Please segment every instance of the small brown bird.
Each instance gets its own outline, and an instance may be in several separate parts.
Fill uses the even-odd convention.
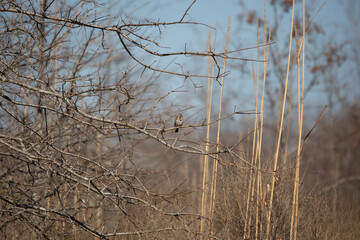
[[[175,130],[176,133],[177,131],[178,133],[179,129],[178,127],[183,125],[183,120],[184,122],[183,117],[183,116],[180,112],[176,117],[174,124],[174,127],[177,127]]]

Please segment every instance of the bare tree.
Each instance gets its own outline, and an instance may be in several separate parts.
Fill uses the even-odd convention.
[[[220,52],[205,51],[190,52],[185,49],[177,52],[166,51],[157,41],[164,28],[182,24],[193,25],[208,28],[206,25],[185,20],[195,1],[191,3],[177,21],[169,22],[142,20],[137,22],[129,16],[112,17],[111,6],[95,1],[30,1],[1,1],[0,83],[1,108],[0,153],[1,157],[0,186],[1,210],[0,231],[5,238],[10,235],[28,239],[30,232],[33,239],[52,239],[57,237],[86,239],[90,234],[105,239],[117,236],[128,237],[142,235],[158,238],[187,235],[191,239],[198,235],[195,222],[200,216],[193,212],[185,212],[182,206],[173,205],[172,199],[178,199],[182,192],[175,188],[161,194],[148,189],[147,184],[151,172],[144,172],[137,166],[146,155],[138,146],[151,138],[159,147],[197,155],[207,155],[211,158],[220,153],[228,153],[226,158],[219,157],[220,162],[237,156],[230,147],[220,146],[218,152],[213,144],[208,153],[202,148],[206,143],[202,141],[193,141],[189,136],[193,129],[205,126],[205,122],[193,123],[185,122],[180,128],[180,134],[174,135],[173,123],[177,113],[185,110],[187,106],[173,106],[166,102],[169,97],[182,90],[185,83],[189,82],[196,87],[196,79],[211,77],[200,73],[191,73],[181,64],[171,67],[157,63],[161,58],[166,62],[170,56],[209,57],[217,64],[215,80],[224,75],[218,63],[225,57],[237,59]],[[163,76],[176,78],[183,83],[179,88],[161,94]]]

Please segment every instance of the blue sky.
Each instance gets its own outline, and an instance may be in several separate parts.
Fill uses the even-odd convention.
[[[260,0],[250,1],[244,1],[241,4],[240,1],[230,0],[221,1],[215,0],[197,0],[188,13],[185,19],[207,24],[214,27],[216,26],[225,31],[228,23],[228,17],[231,16],[233,20],[233,24],[236,24],[236,19],[239,14],[243,12],[254,10],[262,17],[264,10],[264,1]],[[148,18],[152,20],[175,21],[179,19],[192,1],[184,1],[170,0],[164,1],[156,0],[154,1],[136,1],[134,8],[134,12],[138,19]],[[333,0],[328,0],[313,21],[319,21],[332,28],[342,26],[346,24],[345,13],[344,9],[339,1]],[[179,28],[176,28],[173,33],[171,29],[167,29],[172,33],[163,37],[168,37],[172,40],[171,43],[175,42],[182,46],[185,41],[194,37],[193,35],[189,36],[183,34],[179,37],[180,33]],[[308,3],[310,13],[314,14],[324,2],[323,0],[313,0]],[[267,13],[268,23],[271,24],[273,20],[272,15],[271,6],[267,0]],[[202,36],[205,42],[200,44],[202,45],[206,44],[207,34],[207,29],[203,28],[205,34]],[[295,10],[301,11],[301,4],[297,4],[297,9]],[[188,29],[188,25],[183,27]],[[249,34],[245,32],[244,34]]]
[[[203,23],[217,28],[217,52],[224,50],[226,32],[229,16],[232,17],[230,49],[234,49],[248,47],[256,45],[256,26],[239,22],[238,16],[254,9],[261,18],[264,11],[264,1],[260,0],[250,1],[241,1],[228,0],[224,1],[208,0],[198,0],[190,10],[186,16],[185,20]],[[159,41],[162,46],[168,47],[168,49],[160,49],[160,51],[183,51],[186,43],[187,50],[200,51],[204,51],[206,48],[208,33],[208,28],[201,26],[197,26],[182,25],[171,27],[163,28],[161,37]],[[164,1],[157,0],[153,1],[130,1],[131,16],[142,21],[146,18],[152,21],[175,21],[179,20],[192,1],[184,1],[170,0]],[[326,34],[319,36],[319,44],[321,47],[321,38],[331,38],[333,42],[340,42],[347,38],[343,33],[352,30],[349,27],[345,13],[345,9],[338,0],[328,0],[314,19],[314,23],[316,22],[325,28]],[[228,89],[230,95],[239,92],[242,99],[237,101],[245,103],[242,107],[245,109],[253,109],[253,101],[247,99],[253,99],[253,87],[251,78],[244,79],[245,75],[234,68],[229,70],[231,73],[227,80],[232,89]],[[280,46],[286,46],[290,28],[290,19],[285,17],[281,23],[280,32],[281,38],[273,40],[278,42]],[[316,112],[326,104],[327,99],[323,97],[323,89],[320,87],[315,88],[315,95],[308,97],[311,109],[315,97],[317,105],[314,107]],[[207,68],[207,60],[203,59],[198,62],[188,61],[187,62],[205,75]],[[324,1],[316,0],[308,1],[307,6],[310,14],[314,15]],[[267,18],[268,26],[274,23],[274,19],[269,1],[267,1]],[[180,85],[178,78],[168,77],[173,80],[168,88],[172,89]],[[240,57],[246,57],[251,58],[252,54],[256,55],[256,51],[248,51],[240,54]],[[302,14],[301,4],[297,4],[296,12],[297,16]],[[246,68],[251,72],[251,64],[247,64]],[[176,59],[170,59],[176,62],[183,62],[178,58]],[[241,105],[234,102],[231,107]],[[271,77],[267,80],[272,81]],[[283,68],[287,68],[284,64]],[[186,67],[186,60],[184,64]]]

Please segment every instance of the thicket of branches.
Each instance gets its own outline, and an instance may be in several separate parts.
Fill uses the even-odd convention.
[[[200,74],[188,72],[179,64],[176,72],[156,64],[157,59],[169,56],[210,57],[217,61],[225,57],[223,53],[205,52],[170,52],[158,45],[157,37],[166,26],[199,23],[185,21],[186,15],[193,3],[179,17],[178,21],[168,22],[135,21],[130,18],[113,19],[106,14],[112,10],[94,1],[82,1],[64,2],[42,0],[38,1],[2,1],[1,12],[1,119],[0,145],[1,149],[1,230],[4,237],[10,235],[23,237],[30,232],[36,238],[81,236],[83,232],[102,238],[171,232],[173,236],[187,234],[196,235],[196,231],[188,226],[190,222],[200,217],[195,213],[189,213],[168,203],[177,198],[179,191],[175,188],[161,194],[151,191],[145,181],[149,174],[137,168],[138,158],[146,158],[148,153],[135,153],[135,149],[148,139],[152,139],[158,144],[177,151],[196,154],[208,154],[211,158],[217,153],[232,151],[222,147],[217,151],[205,152],[202,147],[205,143],[189,140],[183,135],[174,135],[173,121],[177,110],[169,103],[162,104],[176,89],[162,95],[158,90],[162,83],[154,81],[161,75],[177,76],[183,82],[194,82],[192,78],[206,78]],[[159,215],[164,223],[155,225],[147,219],[149,214],[153,220]],[[218,66],[216,79],[224,75]],[[206,125],[201,122],[190,126],[194,128]],[[182,129],[188,129],[189,125],[184,125]]]

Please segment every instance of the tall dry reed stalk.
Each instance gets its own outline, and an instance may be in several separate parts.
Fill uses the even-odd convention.
[[[216,186],[218,171],[218,159],[219,161],[218,154],[213,164],[212,176],[210,197],[210,220],[212,221],[210,229],[210,236],[213,236],[213,219],[215,207],[216,193]],[[218,123],[217,127],[216,152],[220,151],[219,150],[220,141],[221,115],[222,105],[223,93],[225,77],[224,75],[222,76],[221,89],[219,102]],[[228,23],[226,42],[225,49],[224,53],[227,54],[228,50],[229,40],[230,36],[231,18],[229,16]],[[227,57],[224,58],[223,73],[226,69]]]
[[[210,133],[211,111],[212,99],[213,83],[214,63],[211,57],[208,57],[208,73],[209,77],[207,83],[208,88],[207,89],[207,117],[206,140],[206,146],[205,148],[206,152],[209,151]],[[207,199],[208,195],[207,186],[209,172],[209,159],[208,155],[204,155],[203,168],[201,195],[201,214],[203,217],[207,216]],[[203,235],[205,231],[205,218],[202,218],[200,225],[200,239],[203,239]],[[208,42],[208,51],[212,50],[211,49],[211,33],[209,29]],[[213,47],[215,53],[216,41],[216,31],[215,29],[214,45]]]
[[[300,166],[302,138],[303,115],[304,95],[304,85],[305,77],[304,79],[305,57],[305,0],[303,0],[303,16],[302,37],[300,43],[296,36],[297,44],[297,49],[296,60],[297,68],[298,90],[298,141],[296,163],[296,168],[294,182],[293,198],[292,211],[291,223],[290,232],[290,239],[296,240],[298,220],[298,208],[299,204],[298,202],[299,194],[300,170]],[[300,68],[301,68],[300,64],[301,50],[302,52],[302,77],[300,77]]]
[[[292,41],[294,20],[294,5],[295,1],[293,1],[292,6],[291,24],[290,33],[288,58],[286,76],[285,83],[285,87],[283,95],[282,106],[281,110],[280,123],[278,130],[277,140],[274,158],[274,162],[273,171],[272,181],[270,193],[270,197],[269,208],[267,216],[266,238],[267,239],[271,238],[270,237],[271,217],[272,212],[273,202],[274,193],[277,169],[278,158],[279,154],[281,138],[283,125],[285,108],[286,104],[287,91],[289,75],[290,64],[291,54]]]
[[[263,198],[263,192],[260,192],[263,188],[261,180],[262,179],[261,172],[261,167],[262,169],[261,163],[262,141],[264,121],[264,101],[266,85],[266,79],[268,63],[269,55],[269,50],[270,46],[268,44],[271,39],[271,28],[268,35],[267,30],[266,11],[266,1],[264,1],[264,46],[266,46],[264,50],[264,59],[265,61],[263,65],[263,73],[262,92],[261,96],[260,119],[259,134],[257,148],[258,163],[257,168],[258,166],[257,175],[258,179],[257,180],[257,195],[256,216],[256,220],[255,224],[256,230],[255,235],[255,239],[261,239],[260,233],[262,232],[262,223],[259,227],[259,215],[260,217],[259,209],[262,205],[261,202]],[[258,39],[258,46],[260,41]],[[258,61],[259,59],[259,53],[258,54]],[[259,47],[257,51],[259,52]],[[258,63],[259,65],[259,60]]]
[[[255,180],[254,173],[255,175],[255,170],[253,166],[256,165],[256,157],[255,157],[257,152],[256,149],[257,136],[258,122],[258,116],[256,113],[254,121],[254,131],[252,143],[251,164],[250,177],[249,175],[248,190],[247,194],[246,211],[245,216],[244,233],[243,238],[245,239],[249,238],[250,234],[251,217],[250,210],[251,201],[253,198],[254,192]],[[252,75],[254,87],[255,107],[255,112],[259,111],[258,110],[258,88],[257,90],[258,85],[257,82],[254,68],[254,64],[252,64]],[[258,18],[257,20],[257,30],[258,28]],[[258,35],[258,29],[257,31],[257,37]],[[259,53],[258,56],[259,58]]]

